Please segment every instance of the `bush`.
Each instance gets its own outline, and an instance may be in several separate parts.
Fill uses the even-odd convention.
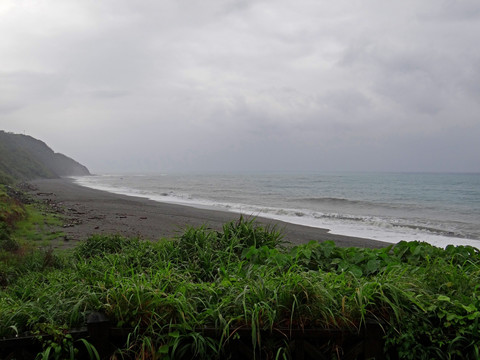
[[[139,239],[135,238],[126,238],[119,235],[93,235],[85,241],[80,244],[75,250],[76,255],[80,258],[86,259],[98,256],[103,256],[106,254],[111,254],[120,253],[128,249],[136,248],[139,244]]]
[[[103,312],[113,324],[130,332],[124,352],[170,355],[173,359],[183,348],[200,358],[221,358],[227,342],[234,339],[240,329],[249,328],[253,347],[266,354],[272,349],[278,352],[278,346],[268,349],[268,334],[278,330],[288,335],[290,329],[340,329],[346,332],[359,332],[373,321],[384,329],[385,351],[404,359],[478,359],[480,339],[480,252],[474,248],[461,246],[442,249],[420,242],[401,243],[382,249],[340,248],[331,242],[306,244],[287,248],[279,246],[281,238],[277,232],[241,219],[223,226],[222,231],[200,228],[189,228],[179,238],[152,243],[115,236],[94,236],[78,246],[72,256],[57,257],[50,251],[36,251],[17,258],[0,254],[0,281],[7,285],[0,293],[0,336],[11,336],[14,328],[21,334],[34,330],[37,323],[46,323],[59,328],[80,326],[86,313],[93,311]],[[208,339],[201,330],[206,328],[214,328],[219,335]],[[283,351],[288,358],[288,343]]]
[[[0,220],[0,252],[1,250],[8,251],[15,251],[19,249],[19,245],[17,241],[14,240],[11,236],[11,232],[9,228],[4,222]]]

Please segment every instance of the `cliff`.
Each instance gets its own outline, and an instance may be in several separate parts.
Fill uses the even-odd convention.
[[[63,176],[75,176],[90,175],[89,170],[78,162],[60,153],[56,153],[43,142],[30,136],[8,133],[0,130],[0,183],[5,183],[14,181],[27,180],[37,178],[57,178]]]

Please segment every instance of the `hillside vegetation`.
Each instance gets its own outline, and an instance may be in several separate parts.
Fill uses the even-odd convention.
[[[13,182],[38,178],[56,178],[62,176],[73,176],[90,175],[89,170],[84,166],[72,159],[60,153],[56,153],[43,142],[30,136],[18,134],[8,133],[0,130],[0,184],[8,184]]]
[[[237,340],[249,344],[254,359],[294,359],[295,340],[291,338],[292,331],[313,329],[336,330],[358,333],[373,323],[380,325],[384,355],[379,358],[403,359],[479,359],[480,327],[480,305],[478,292],[480,269],[480,253],[474,248],[461,246],[442,249],[418,242],[404,242],[381,249],[338,248],[332,242],[312,243],[291,247],[281,247],[281,234],[241,219],[237,222],[225,224],[222,231],[194,228],[187,229],[180,237],[153,243],[113,236],[93,236],[71,252],[53,253],[47,250],[14,252],[0,251],[0,338],[45,333],[55,335],[58,340],[44,342],[43,359],[75,358],[75,351],[94,338],[75,342],[66,336],[69,330],[83,325],[89,314],[103,313],[114,328],[128,334],[126,342],[110,349],[115,359],[210,359],[239,358],[231,347]],[[342,359],[345,350],[336,341],[322,345],[321,352],[327,359]],[[238,338],[242,332],[250,335]]]

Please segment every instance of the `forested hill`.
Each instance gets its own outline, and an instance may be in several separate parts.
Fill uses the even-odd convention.
[[[73,176],[90,175],[89,170],[78,162],[60,153],[56,153],[43,142],[30,136],[18,134],[8,133],[0,130],[0,183],[9,183],[22,180],[26,180],[38,178],[55,178],[63,176]]]

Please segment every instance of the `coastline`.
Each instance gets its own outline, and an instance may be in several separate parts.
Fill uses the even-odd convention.
[[[57,240],[51,245],[56,248],[69,248],[95,234],[117,234],[129,237],[139,237],[143,239],[156,240],[178,236],[189,226],[198,227],[203,225],[218,230],[227,222],[238,220],[240,214],[215,210],[194,208],[189,206],[158,202],[144,198],[117,194],[89,188],[76,184],[71,180],[63,178],[61,179],[42,179],[28,182],[33,186],[28,193],[38,200],[49,204],[66,218],[66,224],[60,229],[66,234],[65,238]],[[362,238],[331,234],[328,229],[324,229],[293,224],[261,217],[256,217],[256,221],[264,225],[274,226],[282,232],[284,240],[294,245],[315,241],[333,240],[337,246],[379,248],[390,245],[390,243]]]

